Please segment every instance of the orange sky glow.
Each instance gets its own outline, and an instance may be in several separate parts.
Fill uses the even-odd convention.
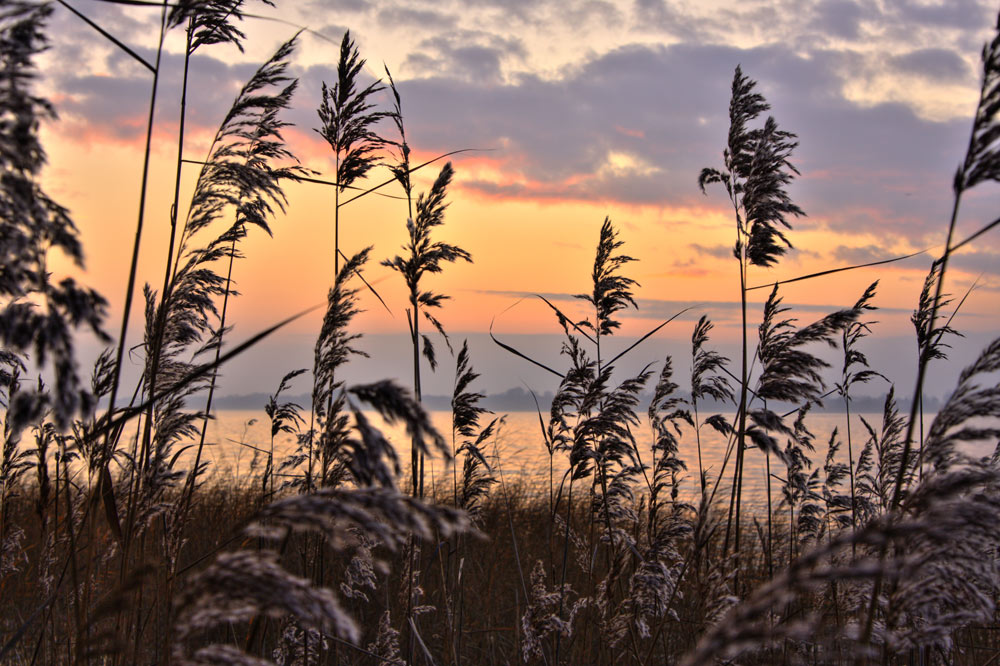
[[[601,221],[610,216],[625,244],[621,251],[637,259],[623,270],[640,283],[634,294],[642,308],[622,314],[621,337],[636,338],[685,306],[695,308],[645,344],[648,360],[683,351],[695,319],[706,312],[716,321],[715,340],[732,345],[739,334],[737,263],[725,253],[735,240],[732,213],[721,187],[702,195],[697,186],[698,167],[719,165],[726,132],[726,106],[732,66],[762,57],[760,90],[783,126],[798,133],[802,148],[792,158],[802,173],[789,192],[810,216],[795,221],[789,237],[796,248],[773,269],[751,269],[750,284],[764,284],[834,267],[928,250],[928,254],[894,264],[787,285],[780,292],[803,322],[821,316],[821,308],[850,307],[870,282],[880,279],[876,336],[904,339],[927,268],[943,242],[950,201],[950,171],[960,158],[960,138],[975,104],[975,54],[988,26],[948,29],[948,48],[969,70],[961,76],[906,74],[921,81],[905,95],[883,68],[849,76],[830,54],[846,54],[873,69],[865,35],[881,30],[886,42],[881,63],[904,62],[910,52],[887,31],[891,16],[869,18],[856,35],[826,41],[823,49],[801,58],[802,68],[828,57],[841,85],[836,97],[846,116],[886,122],[882,115],[902,112],[914,128],[932,127],[946,139],[928,146],[927,168],[914,169],[909,178],[888,144],[884,164],[870,161],[882,152],[877,131],[857,144],[873,151],[832,157],[822,146],[842,144],[834,128],[808,121],[807,90],[796,96],[796,69],[785,72],[771,54],[779,39],[747,36],[744,44],[724,47],[728,27],[706,22],[701,40],[654,34],[626,4],[611,4],[619,23],[584,22],[584,32],[595,39],[590,51],[574,52],[570,45],[542,43],[542,28],[523,20],[521,45],[503,51],[509,35],[486,9],[472,18],[443,6],[441,24],[423,41],[399,37],[403,28],[370,9],[339,13],[303,37],[293,73],[305,82],[332,77],[333,41],[350,26],[374,75],[388,62],[403,94],[403,110],[417,118],[411,137],[415,163],[461,147],[489,149],[451,157],[457,173],[445,222],[434,237],[467,249],[475,263],[449,265],[427,280],[434,290],[451,296],[439,317],[454,338],[494,331],[501,336],[557,334],[559,329],[549,308],[531,294],[542,294],[581,318],[587,310],[565,296],[587,291]],[[62,118],[43,129],[49,160],[44,182],[51,196],[72,211],[88,257],[83,279],[110,299],[108,331],[117,331],[135,226],[140,184],[145,100],[135,100],[112,115],[115,98],[97,99],[94,85],[149,84],[141,69],[124,60],[74,17],[56,12],[52,48],[40,64],[40,83]],[[333,187],[303,183],[286,185],[287,211],[272,220],[273,239],[253,228],[234,273],[241,294],[232,310],[237,339],[323,301],[333,273]],[[716,105],[692,113],[669,107],[684,91],[653,99],[664,82],[651,79],[622,105],[642,109],[615,119],[574,101],[581,116],[561,123],[531,101],[536,92],[614,79],[603,73],[617,58],[677,55],[687,43],[715,51],[701,83]],[[406,201],[372,195],[342,208],[341,248],[346,253],[374,246],[365,276],[388,303],[390,314],[366,291],[355,329],[381,337],[406,333],[405,288],[399,276],[378,263],[400,252],[405,233]],[[176,105],[166,82],[165,103],[157,112],[139,282],[162,283],[176,146]],[[1000,308],[1000,243],[994,237],[974,246],[949,272],[948,289],[959,297],[978,280],[956,324],[978,340],[996,332]],[[232,98],[243,75],[295,30],[247,18],[247,54],[207,51],[205,73],[222,67],[226,85],[215,97]],[[332,180],[332,156],[314,131],[317,90],[301,91],[285,139],[304,165]],[[145,55],[152,54],[154,11],[81,3],[80,9],[104,18]],[[189,121],[185,155],[200,160],[224,108],[200,107]],[[468,109],[459,95],[452,126],[420,86],[469,91]],[[981,226],[996,200],[994,192],[973,199],[968,216],[960,219],[959,238]],[[500,51],[495,80],[477,80],[470,60],[473,47]],[[282,334],[304,340],[317,332],[322,313],[317,311],[291,324]],[[480,363],[487,368],[520,363],[495,346]],[[512,116],[483,117],[479,126],[467,116],[509,101]],[[531,149],[565,134],[566,158]],[[53,64],[76,53],[89,54],[75,75]],[[424,191],[437,173],[440,162],[417,173],[416,191]],[[189,199],[197,168],[187,165],[180,201]],[[751,292],[754,327],[769,289]],[[130,344],[139,343],[141,312],[134,310]],[[782,25],[775,29],[807,37],[806,24]],[[671,4],[694,20],[709,21],[684,3]],[[967,91],[949,107],[938,99],[959,89]],[[386,168],[373,170],[367,186],[389,178]],[[277,379],[269,375],[251,389],[266,391]],[[669,132],[698,137],[687,146]],[[294,23],[305,20],[298,8],[287,16]],[[538,123],[522,138],[517,126]],[[55,259],[55,272],[73,270]],[[382,191],[399,197],[395,183]]]

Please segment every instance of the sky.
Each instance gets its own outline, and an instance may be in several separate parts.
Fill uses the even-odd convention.
[[[553,367],[564,368],[558,323],[538,294],[580,319],[590,313],[572,295],[587,292],[601,222],[610,217],[632,261],[622,271],[637,281],[637,309],[620,313],[622,327],[603,349],[615,354],[664,321],[690,308],[619,362],[622,375],[672,355],[678,376],[688,373],[692,325],[705,313],[716,323],[711,344],[735,356],[740,324],[738,266],[731,253],[736,231],[727,197],[720,187],[701,193],[696,179],[703,166],[721,167],[733,71],[738,64],[767,100],[779,127],[799,136],[791,161],[801,173],[788,192],[805,213],[787,234],[794,248],[774,268],[751,268],[749,284],[763,285],[818,271],[927,250],[913,259],[783,286],[780,293],[801,325],[854,303],[872,281],[880,280],[871,337],[864,344],[873,366],[908,392],[912,386],[917,351],[909,319],[931,261],[941,250],[952,206],[951,179],[964,154],[980,85],[979,51],[997,23],[993,3],[965,0],[941,3],[916,0],[634,1],[473,0],[384,2],[345,0],[283,3],[249,3],[243,24],[245,53],[227,45],[202,47],[193,60],[185,154],[199,159],[242,84],[278,46],[303,27],[290,71],[301,82],[286,119],[288,147],[305,166],[332,180],[333,155],[315,130],[322,82],[333,82],[340,37],[349,29],[364,59],[369,81],[389,68],[399,87],[408,138],[417,162],[458,149],[476,149],[453,157],[456,173],[444,222],[433,237],[468,250],[475,262],[449,265],[427,285],[451,297],[438,314],[456,346],[468,338],[482,389],[494,393],[516,386],[551,392],[559,381],[491,343],[488,332]],[[72,211],[88,259],[82,278],[110,300],[108,331],[118,331],[135,225],[151,74],[70,12],[57,5],[47,27],[52,46],[39,60],[38,90],[52,100],[59,117],[42,130],[49,161],[43,181],[50,195]],[[333,275],[333,188],[317,184],[289,184],[286,211],[272,220],[273,238],[252,232],[234,274],[241,294],[232,307],[235,341],[324,300]],[[373,246],[365,276],[386,301],[388,310],[366,292],[354,327],[369,358],[351,363],[350,382],[391,376],[409,382],[405,289],[400,276],[379,264],[402,251],[407,209],[398,198],[370,196],[342,208],[341,249],[347,254]],[[952,324],[967,335],[954,343],[951,361],[935,366],[931,392],[939,396],[998,329],[1000,312],[1000,234],[984,237],[954,257],[945,287],[957,300],[976,284]],[[183,41],[179,29],[167,39],[157,107],[140,281],[162,282],[177,136]],[[222,394],[271,392],[285,372],[310,365],[321,314],[318,310],[286,327],[224,369]],[[155,56],[159,10],[88,0],[71,3],[150,62]],[[962,201],[957,236],[963,238],[994,218],[997,192],[987,184]],[[453,363],[439,341],[440,369],[425,375],[425,392],[449,393],[453,380]],[[750,324],[755,331],[768,288],[750,292]],[[425,191],[436,176],[440,162],[415,174],[416,191]],[[127,346],[141,342],[141,315],[135,311]],[[181,201],[189,200],[195,172],[186,170]],[[82,340],[81,356],[96,355],[96,342]],[[371,185],[389,178],[385,167],[371,172]],[[53,270],[80,273],[55,259]],[[836,365],[837,350],[823,352]],[[388,92],[377,98],[388,109]]]

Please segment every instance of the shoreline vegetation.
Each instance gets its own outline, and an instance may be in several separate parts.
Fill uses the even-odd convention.
[[[299,86],[289,70],[299,35],[281,44],[240,89],[201,161],[186,154],[187,73],[200,51],[224,43],[243,47],[241,0],[195,0],[151,5],[160,18],[156,48],[141,56],[91,21],[87,24],[151,73],[142,183],[121,322],[108,320],[106,298],[70,278],[55,282],[45,258],[59,249],[83,268],[84,249],[68,213],[40,185],[46,155],[38,130],[57,110],[32,89],[53,6],[13,0],[0,4],[0,413],[0,664],[348,665],[570,664],[991,664],[1000,659],[1000,383],[1000,337],[960,373],[954,392],[936,403],[924,392],[928,366],[946,363],[965,296],[947,291],[949,259],[1000,224],[979,220],[970,236],[955,231],[964,194],[1000,177],[1000,29],[982,51],[982,86],[967,147],[952,184],[953,207],[943,246],[913,304],[915,387],[893,387],[865,354],[866,337],[877,336],[877,280],[834,312],[807,323],[790,318],[777,283],[760,312],[747,299],[756,270],[780,263],[804,212],[789,195],[799,137],[778,123],[757,84],[736,63],[720,162],[692,176],[692,186],[732,207],[732,282],[739,285],[742,332],[738,353],[729,359],[717,351],[707,315],[693,325],[689,358],[657,357],[655,335],[684,313],[668,318],[618,354],[608,352],[622,312],[637,307],[628,239],[608,216],[596,227],[593,265],[581,268],[580,308],[569,315],[543,296],[564,339],[559,360],[534,358],[489,332],[511,359],[549,372],[559,388],[537,400],[537,444],[548,466],[538,484],[518,484],[514,461],[498,454],[504,414],[490,412],[468,344],[445,329],[449,295],[436,290],[434,277],[473,256],[449,241],[448,203],[461,150],[413,165],[402,97],[387,67],[384,80],[369,80],[350,32],[345,33],[313,127],[329,146],[336,171],[327,181],[297,163],[283,117]],[[268,434],[252,443],[255,464],[238,485],[207,474],[207,428],[213,413],[231,402],[220,397],[219,370],[302,314],[292,314],[247,339],[232,340],[229,307],[239,275],[253,264],[242,245],[249,233],[279,233],[289,181],[331,185],[334,270],[310,368],[291,369],[257,405]],[[344,367],[361,352],[354,320],[363,298],[382,300],[365,273],[376,260],[406,287],[407,378],[344,383]],[[137,262],[146,224],[154,113],[178,113],[176,168],[162,283],[138,285]],[[398,198],[401,247],[342,252],[338,229],[351,201],[386,187]],[[441,399],[422,393],[427,371],[453,375],[450,429],[437,430],[428,413]],[[168,66],[184,67],[180,108],[164,109],[156,93]],[[108,345],[91,371],[78,368],[73,342],[87,330]],[[403,429],[411,448],[401,457],[368,413]],[[820,401],[844,416],[827,437],[812,426]],[[189,162],[199,169],[189,203],[182,198],[181,167]],[[764,465],[764,503],[750,501],[750,474]],[[429,190],[417,192],[410,175],[425,167],[437,173]],[[144,366],[134,385],[121,369],[126,350]],[[726,439],[721,461],[702,444],[709,431]],[[646,354],[649,365],[625,375],[617,361]],[[164,42],[183,36],[184,58],[165,58]],[[132,317],[144,322],[142,340],[126,340]],[[821,281],[865,264],[795,278]],[[35,378],[40,366],[52,373],[49,386]],[[283,437],[294,438],[291,452],[274,447]]]

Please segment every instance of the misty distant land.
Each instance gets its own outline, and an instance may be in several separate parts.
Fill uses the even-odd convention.
[[[547,414],[554,394],[550,391],[534,394],[520,387],[515,387],[505,391],[486,396],[479,404],[494,412],[534,412],[538,408]],[[257,393],[224,396],[214,399],[213,406],[219,410],[263,410],[269,399],[269,394]],[[882,413],[884,406],[884,397],[861,395],[851,397],[851,411],[858,413]],[[441,395],[425,395],[422,401],[426,409],[433,411],[449,411],[451,407],[451,396]],[[845,413],[844,401],[840,396],[833,394],[824,399],[822,406],[814,406],[811,411],[818,412]],[[735,405],[709,400],[699,400],[699,413],[735,411]],[[280,395],[280,403],[293,402],[307,409],[310,403],[310,394]],[[938,397],[928,396],[924,398],[924,413],[934,413],[941,407],[941,401]],[[899,396],[897,400],[897,407],[901,412],[909,410],[909,398]],[[640,395],[640,407],[643,412],[648,406],[652,394],[648,392]],[[781,403],[771,403],[771,407],[786,411],[794,409],[796,405]],[[679,392],[678,397],[689,399],[689,394]]]

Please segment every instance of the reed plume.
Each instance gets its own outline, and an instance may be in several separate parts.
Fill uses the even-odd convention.
[[[780,129],[770,115],[761,128],[751,128],[747,125],[770,108],[763,96],[755,91],[756,82],[745,76],[738,65],[734,74],[729,112],[730,122],[727,145],[723,152],[723,169],[705,168],[700,173],[698,183],[703,193],[707,184],[722,183],[729,197],[736,221],[736,241],[732,251],[739,264],[742,321],[742,357],[736,438],[737,455],[735,464],[731,513],[735,510],[734,548],[738,553],[740,546],[740,529],[741,499],[745,441],[747,436],[746,420],[748,411],[749,363],[746,310],[747,270],[752,265],[767,267],[775,264],[791,245],[782,228],[791,229],[789,218],[806,214],[790,198],[786,189],[798,172],[789,160],[796,145],[794,134]],[[727,528],[727,551],[729,533]]]
[[[328,293],[328,305],[314,350],[312,401],[312,410],[318,429],[317,451],[313,451],[313,431],[308,432],[301,442],[308,448],[305,452],[307,464],[304,477],[305,490],[310,492],[313,488],[336,485],[343,470],[337,465],[339,453],[347,437],[348,417],[344,412],[345,404],[342,393],[343,382],[336,373],[354,355],[366,355],[354,346],[361,334],[348,332],[351,319],[360,312],[357,302],[357,289],[348,285],[352,275],[366,263],[371,248],[367,248],[347,261],[341,269],[333,286]],[[318,474],[313,471],[314,460],[319,462]]]
[[[842,347],[844,354],[841,381],[835,384],[836,392],[843,398],[846,412],[846,425],[848,460],[850,483],[851,511],[852,526],[857,526],[857,508],[855,504],[855,460],[852,435],[850,389],[857,384],[865,384],[877,377],[885,378],[878,372],[870,368],[867,357],[858,347],[860,341],[871,332],[870,328],[876,321],[862,321],[858,319],[847,325],[842,332]],[[877,309],[869,303],[874,297],[878,281],[871,284],[856,304],[854,308],[860,312],[869,312]]]
[[[431,240],[432,230],[444,223],[444,213],[447,207],[445,196],[454,174],[450,161],[442,169],[429,191],[419,196],[416,203],[416,217],[407,220],[408,242],[402,247],[407,254],[383,260],[382,264],[400,273],[407,287],[410,306],[407,311],[413,357],[414,392],[418,402],[422,397],[422,390],[420,372],[420,354],[425,357],[433,370],[437,364],[435,348],[429,337],[420,333],[420,321],[421,315],[442,335],[447,343],[448,339],[443,326],[431,311],[442,307],[449,296],[423,288],[420,282],[426,274],[441,273],[444,264],[462,260],[472,263],[472,257],[466,250],[451,244]],[[420,497],[424,494],[423,470],[414,446],[411,462],[414,495]]]
[[[268,218],[286,205],[281,182],[298,174],[297,167],[277,166],[275,162],[295,159],[283,143],[281,132],[286,125],[277,115],[288,106],[298,84],[286,75],[288,62],[297,42],[294,38],[282,44],[241,89],[215,135],[196,184],[188,214],[180,231],[173,271],[165,291],[160,297],[147,286],[146,341],[148,355],[144,378],[151,405],[144,427],[137,465],[143,470],[152,460],[167,464],[173,443],[184,437],[199,438],[195,461],[188,475],[186,495],[178,508],[182,513],[202,470],[200,464],[207,419],[216,382],[216,372],[157,403],[152,401],[158,387],[175,385],[193,370],[192,364],[179,358],[191,348],[213,354],[219,363],[231,280],[232,262],[239,255],[237,247],[253,225],[271,234]],[[183,413],[184,399],[206,387],[209,393],[204,414]],[[235,213],[233,222],[219,232],[214,228],[227,210]],[[216,271],[216,262],[230,260],[225,277]],[[221,314],[216,305],[217,297],[223,300]],[[200,438],[195,422],[202,420]],[[218,329],[211,324],[214,318],[220,319]]]
[[[41,123],[56,117],[50,101],[32,92],[35,58],[48,47],[43,29],[52,7],[26,2],[9,2],[0,11],[0,113],[5,119],[0,130],[0,236],[3,240],[0,277],[0,341],[3,345],[3,364],[8,368],[18,367],[24,354],[31,353],[40,368],[51,362],[54,375],[53,391],[47,393],[25,388],[6,404],[7,427],[16,432],[37,419],[50,407],[58,428],[66,429],[76,411],[89,412],[94,400],[77,375],[74,330],[87,327],[102,340],[109,340],[101,328],[107,304],[103,296],[67,277],[53,284],[48,267],[48,252],[58,249],[78,267],[84,266],[83,249],[69,211],[52,199],[42,187],[39,179],[47,157],[38,135]]]
[[[337,80],[329,88],[324,81],[322,85],[322,98],[318,113],[321,125],[316,131],[327,141],[334,153],[336,178],[334,218],[334,276],[339,274],[340,249],[339,240],[339,224],[340,194],[357,180],[363,178],[378,162],[377,152],[383,142],[373,128],[384,116],[383,112],[374,111],[374,104],[369,100],[384,88],[378,80],[359,90],[358,80],[366,61],[361,58],[348,30],[343,36],[337,68]]]
[[[610,218],[605,217],[600,233],[592,274],[593,287],[591,293],[577,295],[576,298],[586,301],[594,308],[594,321],[584,320],[577,325],[591,330],[594,336],[598,369],[601,369],[601,354],[600,337],[611,335],[621,326],[620,322],[613,318],[615,314],[629,306],[638,307],[630,291],[639,284],[633,279],[620,274],[621,267],[635,259],[629,256],[615,253],[625,243],[617,238],[617,232],[611,224]]]
[[[480,418],[489,411],[478,404],[486,395],[469,389],[470,384],[480,376],[472,368],[467,340],[464,340],[456,360],[456,377],[452,400],[452,437],[455,457],[463,453],[461,486],[457,478],[457,464],[453,470],[454,504],[466,511],[474,522],[479,517],[483,502],[488,497],[490,489],[497,481],[483,451],[484,443],[494,435],[498,420],[494,418],[485,426],[480,429]],[[455,444],[460,441],[460,445],[455,449]]]
[[[705,479],[701,445],[701,423],[698,410],[698,401],[707,397],[719,402],[734,400],[731,384],[728,377],[721,373],[729,363],[729,359],[716,352],[705,348],[713,323],[703,314],[696,325],[692,334],[692,364],[690,380],[691,405],[694,413],[694,426],[697,446],[699,478],[704,485]],[[705,425],[710,425],[726,436],[732,429],[725,420],[716,415],[705,420]]]

